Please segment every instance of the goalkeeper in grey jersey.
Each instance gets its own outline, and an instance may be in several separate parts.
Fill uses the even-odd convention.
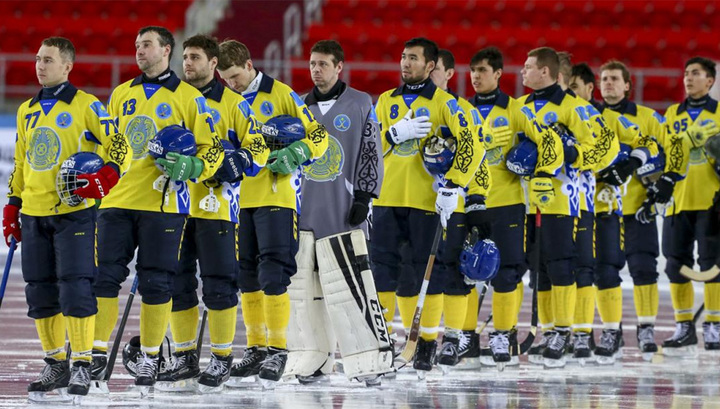
[[[288,289],[291,301],[291,315],[288,333],[288,360],[284,376],[295,375],[302,383],[316,381],[333,370],[335,345],[339,345],[346,377],[378,385],[381,375],[392,371],[393,354],[386,325],[378,299],[369,262],[367,246],[367,220],[371,198],[377,198],[382,183],[383,169],[378,126],[370,96],[349,87],[338,78],[344,63],[344,54],[340,44],[332,40],[322,40],[311,48],[310,69],[315,88],[303,98],[315,118],[327,128],[330,137],[327,152],[319,159],[304,166],[300,217],[299,222],[300,233],[296,275]]]

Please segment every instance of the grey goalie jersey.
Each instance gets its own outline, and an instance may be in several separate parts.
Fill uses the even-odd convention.
[[[360,228],[367,234],[367,220],[359,226],[350,226],[347,219],[354,196],[354,191],[365,191],[375,198],[379,196],[384,171],[380,152],[382,148],[379,137],[378,122],[373,109],[371,96],[340,83],[341,90],[337,98],[326,101],[318,101],[312,91],[303,98],[317,121],[324,125],[329,135],[329,144],[324,156],[303,168],[303,178],[299,226],[300,230],[313,231],[316,239]]]

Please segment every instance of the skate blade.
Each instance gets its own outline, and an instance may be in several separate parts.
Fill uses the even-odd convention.
[[[336,360],[334,367],[334,371],[338,373],[344,373],[344,366],[342,361],[340,360]]]
[[[262,386],[263,390],[274,390],[280,381],[276,381],[267,379],[259,378],[259,380]]]
[[[440,369],[443,375],[448,375],[451,371],[452,366],[443,364],[438,364],[438,366]]]
[[[481,356],[479,359],[479,361],[482,366],[493,367],[495,366],[495,363],[492,357],[493,356]]]
[[[72,404],[78,406],[82,404],[82,401],[84,397],[83,395],[72,395]]]
[[[28,392],[28,401],[36,403],[49,403],[68,402],[72,402],[72,397],[67,392],[67,388],[59,388],[49,392]]]
[[[382,383],[382,378],[383,377],[379,376],[374,379],[368,379],[364,381],[366,387],[370,388],[373,387],[380,387]]]
[[[498,362],[497,365],[497,371],[499,372],[503,372],[505,368],[507,363],[505,362]]]
[[[543,359],[542,355],[528,355],[528,362],[532,364],[540,365],[544,365],[544,357]]]
[[[520,362],[519,357],[517,356],[512,356],[510,361],[506,363],[506,366],[519,366]]]
[[[144,398],[148,396],[151,392],[151,386],[142,386],[136,385],[136,387],[139,393],[141,398]]]
[[[90,383],[89,395],[90,394],[109,394],[109,389],[106,381],[94,380]]]
[[[456,370],[474,370],[481,369],[482,365],[479,357],[474,357],[470,358],[463,358],[455,367]]]
[[[257,383],[259,379],[257,375],[246,377],[230,377],[229,380],[224,384],[230,388],[245,388],[251,386],[256,383]]]
[[[417,379],[421,381],[426,379],[427,373],[428,371],[417,370],[416,372],[417,376]]]
[[[224,388],[224,383],[219,385],[220,386],[213,386],[203,385],[198,383],[197,386],[197,390],[200,394],[204,394],[221,393]]]
[[[197,389],[197,379],[193,378],[172,382],[156,382],[155,387],[156,390],[164,392],[195,392]]]
[[[642,359],[647,362],[651,362],[652,361],[655,354],[654,352],[643,352],[645,353],[641,353]]]
[[[613,365],[615,362],[615,357],[613,356],[604,356],[596,355],[596,361],[598,365]]]
[[[566,364],[565,358],[564,357],[560,359],[557,359],[543,358],[543,363],[544,367],[549,368],[561,368],[565,366]]]
[[[697,355],[697,345],[691,345],[689,346],[674,348],[664,347],[662,351],[664,356],[673,357],[692,357]]]
[[[323,374],[319,376],[307,376],[295,375],[299,383],[304,385],[319,384],[327,384],[331,382],[328,376]],[[283,376],[283,381],[287,380]]]

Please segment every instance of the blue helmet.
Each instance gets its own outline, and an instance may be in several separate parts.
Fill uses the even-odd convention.
[[[78,182],[77,176],[83,174],[94,173],[100,170],[104,165],[104,161],[100,156],[93,152],[79,152],[70,156],[62,163],[59,171],[56,177],[56,190],[59,196],[61,202],[69,206],[76,206],[83,202],[85,199],[75,194],[75,190],[86,185],[86,182]]]
[[[478,281],[487,281],[491,280],[497,275],[500,264],[500,253],[494,242],[490,239],[478,240],[478,234],[475,228],[472,233],[465,242],[460,257],[460,271],[465,276],[464,281],[471,285]]]
[[[266,144],[271,151],[274,151],[288,146],[294,142],[305,138],[305,129],[301,120],[295,117],[288,115],[280,115],[270,119],[266,123],[261,126],[261,133],[265,139]]]
[[[455,138],[451,136],[447,137],[432,136],[426,139],[423,148],[423,163],[428,172],[433,175],[443,175],[451,168],[454,158],[457,144]]]
[[[530,176],[534,174],[537,163],[538,157],[537,145],[532,141],[526,137],[521,137],[520,142],[513,147],[508,153],[506,159],[506,165],[509,171],[520,176]]]
[[[664,172],[666,160],[664,151],[660,145],[658,144],[659,151],[657,156],[648,158],[645,164],[640,167],[636,170],[636,174],[645,187],[656,181],[662,174]]]
[[[194,136],[192,132],[178,125],[170,125],[157,132],[153,138],[148,143],[148,151],[153,158],[165,158],[168,152],[173,152],[188,156],[194,156],[197,152],[197,148]]]

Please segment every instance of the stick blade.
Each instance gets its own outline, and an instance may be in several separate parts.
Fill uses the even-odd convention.
[[[696,281],[704,282],[712,280],[720,274],[720,269],[717,265],[713,265],[710,269],[703,271],[697,271],[687,266],[683,265],[680,270],[680,273],[687,278]]]
[[[410,362],[413,358],[417,347],[417,340],[411,341],[413,340],[408,340],[401,354],[400,355],[406,362]]]
[[[520,350],[520,354],[525,354],[529,350],[533,343],[534,342],[537,330],[537,327],[531,327],[530,331],[525,339],[519,346]]]

